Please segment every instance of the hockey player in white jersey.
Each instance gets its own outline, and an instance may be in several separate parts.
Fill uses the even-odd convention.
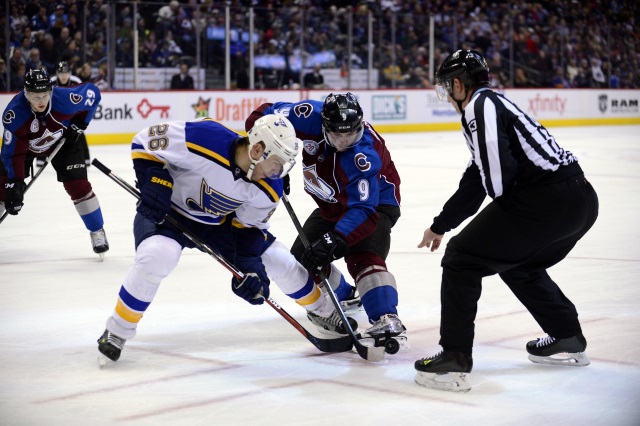
[[[326,292],[321,292],[308,273],[269,231],[269,219],[277,207],[283,192],[283,178],[294,165],[301,143],[287,118],[269,115],[258,119],[246,138],[211,119],[169,122],[148,127],[137,134],[132,142],[132,157],[141,197],[134,222],[134,236],[136,248],[135,263],[126,276],[120,289],[115,309],[106,321],[106,329],[98,341],[100,366],[118,360],[125,342],[135,336],[137,324],[152,301],[163,278],[169,275],[178,263],[183,248],[194,248],[194,244],[165,220],[167,214],[235,265],[246,277],[241,281],[232,277],[232,292],[252,304],[262,304],[269,295],[270,279],[274,280],[282,291],[312,314],[324,320],[325,327],[330,333],[347,334]]]

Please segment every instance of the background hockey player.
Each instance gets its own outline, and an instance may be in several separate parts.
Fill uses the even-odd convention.
[[[293,244],[292,252],[310,272],[317,274],[322,270],[328,273],[331,284],[340,300],[348,299],[352,290],[335,266],[328,268],[332,261],[344,257],[350,274],[354,279],[365,310],[372,326],[362,334],[365,342],[382,346],[388,338],[394,338],[402,348],[407,348],[406,330],[397,314],[398,295],[395,278],[387,269],[385,261],[390,248],[390,231],[400,216],[400,178],[383,139],[363,117],[362,110],[354,94],[328,95],[325,101],[307,100],[296,103],[278,102],[274,104],[262,104],[245,122],[246,129],[261,115],[274,113],[287,116],[295,128],[297,136],[303,140],[303,167],[305,191],[310,194],[318,206],[305,222],[304,231],[312,246],[306,251],[299,237]]]
[[[82,84],[82,80],[72,74],[68,61],[60,61],[56,68],[56,75],[50,78],[53,86],[64,87],[70,87]],[[85,133],[84,132],[78,137],[78,142],[83,150],[87,167],[90,166],[90,155]]]
[[[39,157],[46,158],[63,139],[64,144],[51,163],[57,174],[58,181],[62,182],[84,224],[89,231],[94,252],[101,254],[107,251],[109,247],[103,227],[104,223],[98,200],[87,177],[87,172],[82,148],[77,142],[93,117],[101,98],[99,89],[91,83],[71,88],[52,87],[49,77],[44,69],[32,69],[25,76],[24,90],[18,94],[10,101],[3,114],[4,131],[1,155],[2,161],[0,168],[0,214],[3,210],[2,203],[9,214],[16,215],[20,212],[24,204],[25,179],[30,175],[34,159]]]
[[[312,315],[322,318],[328,332],[347,334],[331,301],[316,285],[313,279],[284,246],[268,230],[268,221],[278,205],[283,192],[283,178],[294,166],[300,143],[291,124],[283,117],[268,115],[257,121],[246,138],[210,118],[187,122],[177,121],[151,126],[138,133],[132,142],[132,156],[141,196],[134,222],[134,236],[136,248],[135,263],[122,283],[115,311],[108,319],[106,329],[99,340],[100,364],[118,360],[125,342],[135,336],[138,322],[156,294],[162,279],[169,275],[178,263],[182,249],[195,247],[181,232],[165,222],[165,215],[170,214],[202,241],[213,248],[246,275],[243,281],[232,278],[232,292],[253,304],[262,304],[269,295],[270,278],[276,281],[279,287]],[[171,210],[172,205],[179,213]]]
[[[582,332],[576,309],[545,270],[561,261],[593,225],[598,215],[598,198],[572,153],[561,148],[547,130],[506,98],[489,88],[489,71],[485,59],[476,51],[460,50],[446,58],[436,74],[438,98],[449,101],[462,116],[463,133],[472,156],[458,188],[426,231],[418,247],[431,247],[431,251],[438,249],[445,233],[455,228],[477,212],[487,194],[493,199],[458,235],[449,240],[442,262],[440,345],[444,348],[438,355],[416,361],[416,383],[427,387],[456,391],[468,391],[471,387],[468,374],[472,368],[472,349],[474,337],[474,323],[483,277],[498,274],[527,309],[548,336],[527,343],[526,348],[533,362],[578,366],[589,365],[589,359],[584,352],[587,344]]]

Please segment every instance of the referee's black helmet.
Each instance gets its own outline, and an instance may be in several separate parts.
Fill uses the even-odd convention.
[[[483,85],[489,83],[489,68],[485,59],[479,52],[472,50],[458,50],[447,57],[440,66],[436,74],[436,84],[444,88],[448,94],[451,94],[452,88],[451,83],[455,78],[459,78],[467,88],[469,87]]]

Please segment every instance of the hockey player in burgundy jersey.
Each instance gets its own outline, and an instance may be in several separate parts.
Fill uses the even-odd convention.
[[[44,69],[32,69],[25,76],[24,90],[18,94],[10,101],[3,114],[4,131],[1,155],[2,161],[0,168],[0,213],[5,209],[10,215],[17,215],[24,205],[25,179],[30,175],[35,158],[48,156],[63,139],[64,144],[51,163],[57,174],[57,178],[64,186],[86,227],[89,231],[94,251],[102,256],[109,248],[103,227],[104,223],[98,200],[87,177],[87,172],[82,148],[78,143],[78,139],[92,119],[101,99],[100,90],[91,83],[72,88],[52,87],[49,77]]]
[[[387,352],[395,353],[400,348],[407,348],[406,330],[397,314],[398,294],[395,278],[387,269],[385,261],[390,248],[390,232],[400,215],[400,178],[383,139],[363,117],[362,110],[354,94],[328,95],[325,101],[306,100],[295,103],[281,102],[263,104],[246,119],[245,128],[250,128],[255,120],[265,114],[277,113],[288,118],[296,130],[296,134],[303,142],[303,167],[305,191],[312,196],[318,207],[309,217],[302,228],[312,245],[306,250],[299,237],[293,244],[291,251],[310,272],[315,273],[324,270],[339,300],[348,299],[352,290],[335,266],[328,267],[332,261],[344,257],[350,274],[354,279],[363,305],[372,326],[362,334],[363,340],[372,344],[395,348]],[[399,344],[390,346],[385,345],[391,337]]]

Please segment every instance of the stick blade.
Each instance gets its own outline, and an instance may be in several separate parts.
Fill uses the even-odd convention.
[[[358,342],[355,346],[358,353],[362,358],[368,361],[374,362],[378,362],[384,359],[385,348],[382,346],[377,347],[373,346],[367,346],[363,345]]]

